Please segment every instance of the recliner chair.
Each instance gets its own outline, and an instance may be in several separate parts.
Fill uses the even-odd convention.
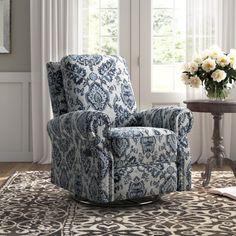
[[[192,126],[193,115],[188,109],[177,107],[161,107],[141,112],[137,112],[136,104],[126,64],[123,58],[118,56],[84,55],[71,55],[63,58],[59,64],[51,62],[47,64],[49,86],[54,118],[48,122],[47,128],[52,144],[52,183],[70,191],[79,199],[101,204],[130,199],[140,199],[150,196],[156,196],[175,191],[191,190],[191,163],[187,135]]]

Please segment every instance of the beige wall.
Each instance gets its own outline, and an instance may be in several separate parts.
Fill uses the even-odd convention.
[[[11,54],[0,54],[0,72],[30,72],[30,0],[12,0],[11,3]]]

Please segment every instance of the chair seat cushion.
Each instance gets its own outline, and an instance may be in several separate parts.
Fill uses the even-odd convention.
[[[177,139],[175,133],[169,130],[161,128],[143,127],[122,127],[120,128],[112,128],[110,134],[113,156],[114,154],[114,161],[115,169],[118,168],[133,166],[147,165],[161,163],[170,163],[176,161],[177,149]]]

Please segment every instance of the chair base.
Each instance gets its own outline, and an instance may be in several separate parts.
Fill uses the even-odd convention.
[[[72,195],[72,197],[76,202],[81,203],[87,205],[98,207],[109,207],[107,208],[114,207],[129,207],[138,206],[142,206],[154,203],[160,200],[161,198],[161,196],[159,195],[157,196],[147,197],[139,199],[126,200],[116,201],[108,203],[97,203],[87,200],[81,199],[74,195]]]

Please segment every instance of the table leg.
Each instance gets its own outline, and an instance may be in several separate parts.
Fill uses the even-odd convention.
[[[205,172],[206,173],[202,174],[203,182],[204,183],[202,183],[204,187],[208,185],[210,181],[211,176],[211,172],[214,167],[220,167],[220,169],[223,165],[223,158],[226,156],[223,144],[223,137],[221,137],[220,130],[220,121],[222,118],[222,113],[212,113],[214,121],[214,126],[212,139],[213,141],[213,146],[211,149],[212,153],[213,151],[213,155],[212,157],[208,159],[208,162],[206,166]]]
[[[201,173],[203,174],[201,175],[203,180],[202,185],[205,187],[209,184],[211,176],[211,172],[212,170],[216,165],[216,160],[214,156],[213,155],[210,159],[209,157],[207,164],[205,168],[205,173]]]

